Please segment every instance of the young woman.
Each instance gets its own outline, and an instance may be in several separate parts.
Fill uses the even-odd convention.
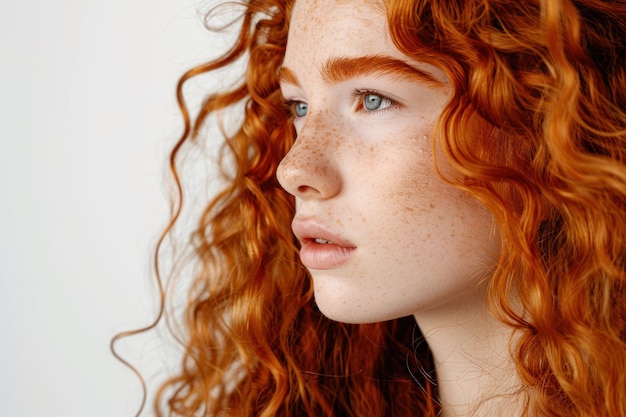
[[[519,2],[476,0],[313,0],[279,1],[249,0],[243,7],[240,35],[227,55],[187,73],[181,83],[194,76],[247,59],[245,79],[232,90],[210,96],[172,155],[174,165],[179,148],[197,134],[209,114],[244,103],[245,118],[232,135],[225,135],[223,159],[233,166],[227,187],[205,209],[192,238],[197,270],[185,311],[185,353],[180,372],[165,383],[157,398],[157,415],[267,416],[626,416],[626,68],[626,3],[621,1],[535,0]]]

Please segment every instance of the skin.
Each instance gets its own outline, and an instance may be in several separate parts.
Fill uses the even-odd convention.
[[[308,107],[306,115],[294,119],[298,140],[278,168],[278,178],[282,186],[296,197],[296,221],[312,222],[356,247],[350,259],[341,265],[325,270],[309,268],[313,277],[316,301],[323,312],[331,318],[346,322],[371,322],[387,320],[443,306],[483,287],[481,280],[496,262],[498,251],[490,214],[464,193],[446,184],[436,172],[433,156],[432,137],[436,121],[451,92],[443,73],[434,67],[409,60],[393,46],[387,32],[383,11],[365,4],[325,2],[322,7],[315,2],[297,2],[294,10],[284,66],[293,77],[286,77],[281,86],[284,97],[294,106]],[[341,82],[329,82],[321,73],[328,59],[373,56],[389,57],[403,61],[433,77],[435,82],[398,76],[394,73],[359,74]],[[383,100],[379,109],[370,112],[362,102],[384,96],[392,100]],[[362,94],[363,90],[377,91],[375,95]]]
[[[370,1],[297,0],[292,17],[281,83],[282,96],[291,104],[298,139],[278,168],[277,176],[282,186],[297,199],[294,232],[304,245],[300,256],[312,275],[316,301],[322,312],[332,319],[352,323],[378,322],[413,314],[434,355],[443,416],[488,415],[515,416],[520,407],[506,395],[519,386],[508,350],[510,332],[492,318],[484,304],[485,286],[499,255],[498,235],[491,215],[472,198],[443,181],[435,165],[445,177],[455,175],[433,143],[436,121],[452,92],[443,71],[406,57],[390,41],[383,7]],[[414,69],[414,77],[403,70],[371,70],[385,65],[368,65],[372,56],[400,61]],[[358,71],[344,68],[342,76],[328,75],[329,62],[362,58],[370,57],[357,63]],[[328,257],[307,255],[307,245],[333,253]],[[317,236],[332,241],[328,247],[310,243]],[[316,262],[322,258],[334,262]]]

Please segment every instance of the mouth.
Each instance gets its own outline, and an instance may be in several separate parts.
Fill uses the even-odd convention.
[[[347,240],[329,231],[318,223],[312,220],[294,219],[292,226],[295,235],[301,243],[300,258],[305,267],[314,270],[326,270],[335,268],[349,261],[354,255],[356,250],[356,246]]]
[[[320,244],[333,244],[332,242],[324,239],[318,238],[314,239],[314,242]]]
[[[323,245],[335,245],[348,248],[355,248],[354,244],[339,235],[329,231],[326,227],[314,220],[308,219],[295,218],[292,223],[292,229],[294,234],[301,244],[313,243]]]

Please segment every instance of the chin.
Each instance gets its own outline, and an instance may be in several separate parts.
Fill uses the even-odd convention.
[[[392,312],[384,310],[379,306],[363,304],[359,304],[345,300],[334,298],[330,299],[326,297],[316,295],[315,299],[318,307],[322,314],[328,318],[335,321],[350,324],[363,324],[376,323],[396,319],[410,314],[403,314],[399,312]]]

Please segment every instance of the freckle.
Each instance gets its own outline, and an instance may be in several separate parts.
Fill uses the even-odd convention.
[[[432,203],[430,203],[429,206],[432,210],[433,209],[435,208],[435,205]]]

